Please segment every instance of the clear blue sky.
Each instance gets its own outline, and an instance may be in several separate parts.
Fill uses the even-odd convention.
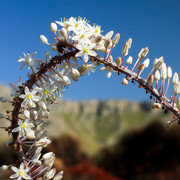
[[[134,60],[135,60],[140,49],[147,46],[150,48],[149,57],[151,61],[151,65],[155,57],[159,57],[163,55],[167,64],[171,66],[174,71],[180,72],[179,68],[180,66],[180,34],[180,0],[134,0],[90,0],[92,1],[77,0],[0,0],[0,20],[1,24],[0,33],[0,37],[1,41],[0,46],[1,52],[0,83],[7,85],[10,81],[16,83],[19,76],[22,76],[23,80],[26,81],[26,71],[19,71],[20,63],[16,62],[22,54],[22,52],[31,52],[38,51],[37,58],[42,58],[45,51],[50,49],[48,46],[42,44],[39,40],[39,35],[44,34],[50,39],[53,37],[49,30],[49,24],[63,17],[68,18],[72,16],[77,16],[86,17],[92,24],[95,23],[102,26],[104,33],[113,30],[120,33],[121,35],[120,41],[112,53],[115,58],[121,55],[121,50],[124,43],[130,36],[134,40],[129,55],[133,56]],[[79,82],[73,83],[64,97],[67,99],[79,100],[86,99],[118,99],[141,100],[147,100],[148,97],[145,95],[144,90],[131,86],[133,85],[125,86],[120,85],[123,78],[114,74],[108,81],[106,78],[106,73],[97,71],[95,74],[81,78]]]

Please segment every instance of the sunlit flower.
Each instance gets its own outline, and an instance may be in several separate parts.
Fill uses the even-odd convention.
[[[83,54],[83,57],[86,64],[88,61],[88,57],[91,56],[95,56],[98,54],[96,52],[92,50],[96,45],[97,44],[90,44],[92,45],[85,44],[81,44],[76,46],[79,51],[80,52],[77,52],[75,56],[77,57],[81,57]]]
[[[21,105],[22,107],[26,107],[26,105],[29,105],[31,107],[36,107],[35,101],[36,102],[38,102],[40,99],[41,98],[35,95],[37,91],[34,89],[30,92],[29,88],[27,87],[25,87],[24,92],[25,90],[25,94],[21,94],[19,97],[23,99],[24,99],[24,100]]]
[[[30,169],[29,168],[25,168],[24,162],[23,164],[22,162],[19,169],[14,166],[11,167],[11,169],[16,173],[10,176],[11,179],[19,179],[17,180],[26,179],[31,179],[31,177],[26,173],[28,173]]]
[[[13,129],[12,132],[21,132],[19,133],[23,136],[25,136],[27,133],[32,134],[31,130],[32,131],[31,127],[32,129],[34,127],[33,123],[31,123],[29,119],[26,119],[24,122],[20,121],[18,121],[18,124],[19,126]]]

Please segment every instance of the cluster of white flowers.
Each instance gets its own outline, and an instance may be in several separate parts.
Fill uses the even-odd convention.
[[[57,102],[57,98],[62,96],[66,88],[71,85],[71,81],[78,81],[79,77],[95,71],[95,67],[100,66],[101,71],[107,70],[107,78],[111,78],[112,72],[119,74],[124,74],[127,76],[122,81],[122,85],[127,85],[130,80],[138,82],[140,87],[144,88],[152,94],[156,99],[153,108],[161,109],[163,105],[167,109],[172,111],[176,117],[172,122],[180,119],[180,97],[176,98],[180,91],[180,86],[179,77],[176,71],[173,76],[170,66],[166,67],[163,57],[155,58],[152,69],[147,77],[143,79],[140,76],[144,70],[148,68],[150,62],[149,58],[145,59],[141,64],[142,59],[146,57],[149,51],[149,47],[142,48],[132,69],[128,69],[132,64],[133,59],[130,55],[126,60],[126,65],[124,65],[125,58],[128,54],[132,44],[132,40],[130,37],[122,48],[122,57],[117,57],[113,62],[112,51],[120,39],[120,34],[118,33],[113,36],[114,32],[110,31],[105,35],[101,35],[102,31],[100,26],[96,25],[91,26],[84,18],[71,18],[62,20],[50,24],[50,30],[55,34],[54,43],[50,44],[44,35],[40,35],[41,42],[50,46],[52,51],[57,51],[58,55],[52,58],[49,51],[45,53],[45,60],[31,59],[37,52],[24,54],[24,58],[20,58],[17,62],[22,62],[21,69],[26,65],[28,66],[28,78],[30,79],[23,84],[20,77],[17,85],[10,82],[12,89],[13,102],[2,97],[0,99],[1,102],[8,102],[13,103],[12,118],[1,113],[0,118],[4,118],[11,121],[11,126],[7,131],[12,132],[13,138],[12,142],[10,143],[12,148],[16,147],[16,151],[19,155],[20,167],[2,165],[1,169],[6,170],[9,166],[16,173],[9,178],[24,179],[37,179],[40,177],[57,180],[62,178],[62,172],[56,174],[56,170],[52,168],[56,156],[51,152],[41,155],[42,148],[46,147],[51,141],[48,137],[44,127],[46,118],[50,112],[49,107],[50,104]],[[171,77],[174,88],[172,96],[168,98],[165,96],[168,90],[169,84]],[[25,146],[30,147],[25,153],[23,147]],[[59,30],[56,24],[62,26]],[[165,86],[165,81],[168,84]],[[161,79],[160,85],[158,84]],[[153,86],[155,82],[155,88]]]

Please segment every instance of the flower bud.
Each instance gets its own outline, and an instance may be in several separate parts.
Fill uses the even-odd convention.
[[[48,40],[47,39],[44,35],[40,35],[40,37],[39,38],[42,43],[47,44],[48,44]]]
[[[152,108],[155,109],[161,109],[162,107],[163,106],[159,103],[153,103]]]
[[[123,79],[122,84],[124,85],[128,85],[128,80],[124,78]]]
[[[148,78],[147,82],[148,82],[149,85],[152,85],[154,81],[154,76],[151,74]]]
[[[132,42],[132,38],[129,38],[127,42],[128,48],[129,50],[131,48]]]
[[[177,96],[180,92],[180,82],[178,82],[175,86],[174,91]]]
[[[42,101],[38,101],[38,104],[41,109],[46,111],[47,109],[46,104]]]
[[[47,173],[46,175],[45,175],[47,179],[52,179],[54,176],[56,172],[56,171],[55,167],[54,169],[52,169],[48,172]]]
[[[177,72],[175,72],[173,76],[172,82],[174,85],[178,83],[179,81],[179,77]]]
[[[147,56],[148,52],[149,52],[149,48],[147,46],[146,48],[142,48],[139,54],[138,53],[138,58],[141,59]]]
[[[48,60],[51,56],[49,51],[46,51],[44,55]]]
[[[64,76],[62,77],[65,84],[67,85],[71,85],[71,82],[68,76]]]
[[[127,42],[126,42],[123,47],[122,50],[122,55],[125,56],[128,54],[129,46]]]
[[[30,112],[28,110],[24,110],[24,116],[28,119],[30,119]]]
[[[5,171],[9,168],[8,167],[7,165],[3,165],[0,167],[0,171]]]
[[[112,41],[112,45],[115,46],[118,42],[120,38],[120,34],[118,33],[113,37]]]
[[[79,75],[80,77],[80,72],[76,69],[72,68],[71,74],[71,78],[75,81],[78,81]]]
[[[50,26],[50,31],[54,33],[57,31],[57,25],[55,23],[51,23]]]
[[[112,40],[111,39],[107,39],[104,44],[104,47],[107,49],[111,47],[112,45]]]
[[[132,60],[133,60],[132,56],[129,56],[127,60],[126,61],[127,66],[128,65],[132,64]]]
[[[122,62],[122,61],[121,57],[117,57],[116,61],[115,62],[117,66],[120,66]]]
[[[47,152],[49,153],[45,153],[42,157],[42,161],[43,160],[49,159],[52,155],[53,157],[53,152]]]
[[[156,81],[160,80],[160,74],[158,70],[156,70],[154,76],[154,77]]]
[[[114,32],[115,31],[111,31],[109,32],[105,35],[105,39],[109,39],[113,36]]]
[[[167,71],[166,64],[164,62],[161,69],[161,79],[164,80],[167,78]]]
[[[164,59],[162,55],[159,59],[155,58],[153,65],[154,69],[157,70],[161,69],[162,66],[164,62]]]
[[[62,171],[57,174],[56,175],[53,180],[61,180],[63,176],[63,171]]]
[[[144,63],[145,68],[148,68],[150,61],[148,57],[145,61],[144,59],[143,65]]]
[[[36,120],[38,118],[38,114],[36,110],[35,112],[33,109],[32,114],[33,120]]]
[[[168,66],[167,71],[167,77],[169,80],[172,76],[172,70],[170,66]]]
[[[39,160],[35,159],[33,161],[32,159],[32,164],[35,165],[39,166],[43,163]]]
[[[180,110],[180,97],[178,97],[177,102],[176,104],[178,109]]]
[[[98,44],[103,40],[103,36],[102,35],[98,35],[94,40],[94,42]]]
[[[45,138],[43,138],[38,141],[36,141],[35,146],[38,147],[45,147],[52,142],[48,139],[47,138],[46,136]]]
[[[67,35],[67,30],[64,28],[63,28],[58,32],[60,33],[62,37],[66,39]]]
[[[140,64],[138,67],[138,70],[141,71],[145,68],[144,64]]]
[[[51,46],[51,50],[53,51],[57,51],[57,46]]]

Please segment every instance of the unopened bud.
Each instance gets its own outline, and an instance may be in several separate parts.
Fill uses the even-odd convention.
[[[99,43],[103,40],[103,36],[102,35],[98,35],[95,39],[94,42],[98,44]]]
[[[164,62],[161,69],[161,79],[164,80],[167,78],[167,71],[166,64]]]
[[[118,33],[113,37],[112,41],[112,45],[115,46],[118,42],[120,38],[120,34]]]
[[[50,31],[54,33],[57,31],[57,25],[55,23],[51,23],[50,26]]]
[[[129,46],[127,42],[126,42],[123,47],[122,50],[122,54],[123,56],[127,56],[129,48]]]
[[[107,39],[104,44],[104,47],[107,49],[111,47],[112,45],[112,40],[111,39]]]
[[[30,119],[30,112],[28,110],[24,110],[24,116],[28,119]]]
[[[150,61],[148,57],[145,61],[144,59],[143,65],[144,63],[145,68],[148,68]]]
[[[51,46],[51,50],[53,51],[57,51],[57,46]]]
[[[71,74],[71,78],[75,81],[78,81],[80,74],[80,72],[76,69],[72,68]]]
[[[138,58],[141,59],[147,56],[148,52],[149,52],[149,48],[147,46],[146,48],[142,48],[139,54],[138,53]]]
[[[46,104],[42,101],[38,101],[38,104],[41,109],[46,111],[47,109]]]
[[[175,86],[174,91],[177,96],[180,92],[180,82],[178,82]]]
[[[53,180],[61,180],[63,176],[63,171],[62,171],[57,174],[56,175]]]
[[[145,68],[144,64],[140,64],[138,67],[138,70],[141,71]]]
[[[63,80],[66,85],[71,85],[71,81],[70,80],[67,76],[63,76]]]
[[[127,42],[128,48],[129,50],[131,48],[132,42],[132,38],[129,38]]]
[[[38,118],[38,114],[37,111],[32,111],[32,115],[34,121],[35,120]]]
[[[32,159],[32,164],[35,165],[39,166],[43,163],[39,160],[35,159],[33,161]]]
[[[163,106],[159,103],[153,103],[152,108],[155,109],[161,109],[162,107]]]
[[[154,81],[154,77],[155,76],[151,75],[149,76],[147,81],[149,85],[152,85]]]
[[[46,175],[45,175],[47,179],[52,179],[54,176],[56,172],[56,171],[55,167],[54,169],[52,169],[48,172],[47,173]]]
[[[153,65],[154,69],[157,70],[161,69],[162,66],[164,62],[164,59],[162,55],[159,59],[155,58]]]
[[[65,38],[66,40],[67,34],[67,30],[64,28],[63,27],[60,31],[61,36]]]
[[[0,171],[5,171],[9,168],[8,167],[7,165],[3,165],[0,167]]]
[[[172,76],[172,70],[170,66],[168,66],[167,71],[167,77],[169,80]]]
[[[113,36],[114,32],[115,31],[111,31],[109,32],[105,35],[105,39],[109,39]]]
[[[175,72],[173,76],[172,82],[174,85],[178,83],[179,81],[179,76],[177,72]]]
[[[40,35],[40,37],[39,38],[42,43],[47,44],[48,44],[48,40],[47,39],[44,35]]]
[[[44,55],[45,57],[49,59],[51,56],[49,51],[46,51]]]
[[[133,60],[132,56],[129,56],[127,60],[126,61],[127,66],[128,65],[132,64],[132,60]]]
[[[155,80],[158,81],[160,80],[160,72],[157,70],[156,69],[154,76]]]
[[[128,85],[128,80],[124,78],[122,82],[123,85]]]
[[[180,97],[178,97],[176,104],[178,109],[180,110]]]
[[[117,57],[116,61],[115,62],[117,66],[120,66],[122,62],[122,61],[121,57]]]

